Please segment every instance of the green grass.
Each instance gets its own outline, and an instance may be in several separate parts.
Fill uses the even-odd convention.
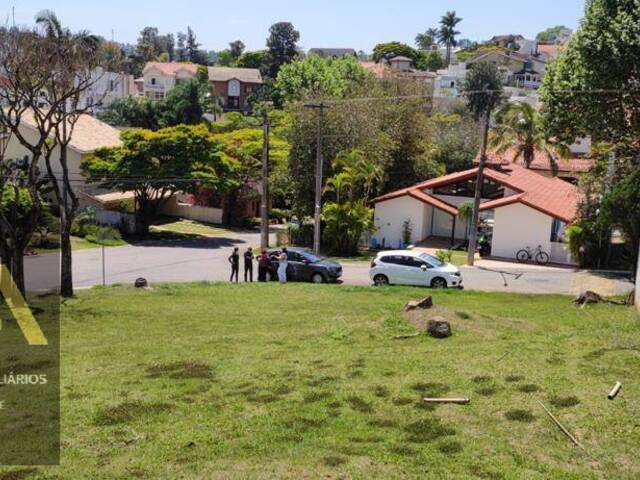
[[[231,236],[237,233],[255,233],[255,231],[236,227],[222,226],[210,224],[193,220],[169,218],[164,218],[151,227],[152,232],[170,232],[178,234],[203,236],[212,237],[226,237]]]
[[[80,237],[72,236],[71,238],[72,250],[76,251],[88,249],[99,248],[103,245],[97,243],[91,242],[85,239]],[[108,247],[113,246],[120,246],[127,245],[127,242],[124,240],[117,240],[108,240],[104,241],[104,245]],[[35,252],[39,255],[54,253],[59,252],[59,248],[50,249],[40,248],[35,248]]]
[[[299,285],[257,285],[196,284],[192,285],[157,285],[150,291],[117,287],[92,289],[65,303],[62,313],[62,466],[38,469],[41,478],[502,478],[567,479],[604,478],[630,479],[640,477],[638,413],[640,402],[640,320],[632,308],[604,305],[576,308],[569,297],[447,291],[432,292],[436,307],[422,316],[443,315],[452,321],[454,336],[441,341],[424,336],[398,342],[390,337],[415,330],[402,308],[407,301],[425,296],[421,289]],[[596,463],[564,437],[536,401],[541,400],[601,463]],[[470,405],[424,405],[420,399],[426,395],[471,397]],[[616,401],[607,400],[607,392],[618,379],[625,385]]]

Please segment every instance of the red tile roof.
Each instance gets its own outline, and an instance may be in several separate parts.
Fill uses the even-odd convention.
[[[392,73],[391,69],[387,65],[383,63],[379,63],[371,61],[367,61],[363,62],[360,62],[361,66],[365,69],[371,72],[378,78],[384,78],[388,76]]]
[[[595,164],[595,160],[577,157],[566,159],[558,159],[558,173],[583,173],[589,171]],[[497,166],[506,166],[514,163],[514,151],[508,151],[502,154],[492,153],[487,153],[487,163]],[[534,158],[530,166],[530,169],[539,171],[550,172],[552,171],[547,155],[540,151],[536,151]],[[479,155],[474,161],[476,165],[479,161]],[[518,158],[517,162],[522,163],[522,159]]]
[[[557,178],[550,178],[518,165],[510,165],[508,169],[500,171],[493,168],[486,168],[484,172],[485,177],[516,192],[512,195],[484,203],[481,208],[484,210],[497,208],[519,202],[553,217],[569,223],[574,220],[577,213],[577,206],[581,196],[576,186]],[[467,179],[476,178],[478,167],[472,169],[437,178],[377,198],[373,201],[377,203],[408,195],[453,215],[457,215],[457,210],[452,206],[423,191]]]
[[[559,53],[560,49],[560,45],[554,44],[538,44],[537,49],[539,54],[545,54],[549,57],[552,58],[556,57]]]
[[[198,68],[197,64],[188,63],[170,62],[149,62],[145,65],[144,69],[145,73],[148,69],[154,68],[166,75],[176,75],[177,72],[181,70],[185,70],[194,75],[197,75]]]

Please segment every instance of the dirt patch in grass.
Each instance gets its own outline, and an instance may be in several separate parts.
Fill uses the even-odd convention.
[[[441,383],[430,382],[426,383],[422,382],[414,383],[410,388],[424,397],[439,397],[445,394],[449,391],[449,386]]]
[[[322,460],[325,465],[332,467],[336,467],[341,466],[347,463],[348,460],[346,458],[339,456],[327,456],[322,458]]]
[[[460,442],[453,440],[445,440],[438,445],[438,450],[442,453],[448,456],[450,455],[454,455],[461,452],[463,450],[463,446]]]
[[[471,319],[472,317],[469,313],[461,311],[459,312],[455,312],[456,316],[457,316],[462,319],[465,320]]]
[[[143,416],[166,412],[172,409],[174,405],[159,402],[153,403],[148,403],[135,401],[133,402],[125,402],[114,406],[106,407],[98,411],[94,419],[94,424],[98,426],[108,426],[129,423]]]
[[[407,435],[407,440],[413,443],[419,443],[430,442],[442,437],[455,435],[457,431],[453,428],[443,424],[440,420],[434,417],[428,417],[409,424],[404,429]]]
[[[393,419],[387,418],[379,418],[377,419],[369,420],[368,425],[375,427],[382,428],[392,428],[397,426],[397,421]]]
[[[540,391],[540,387],[538,385],[534,384],[523,384],[518,387],[518,391],[525,393],[533,393],[538,392]]]
[[[408,405],[414,402],[414,398],[404,397],[397,397],[392,399],[392,403],[397,406],[401,406]]]
[[[303,399],[303,403],[308,403],[306,404],[319,402],[328,399],[332,397],[331,393],[327,392],[317,392],[313,391],[305,395]]]
[[[521,422],[524,423],[530,423],[535,422],[536,418],[531,411],[527,410],[519,409],[516,409],[505,412],[505,416],[508,420]]]
[[[495,395],[497,392],[497,388],[494,386],[485,386],[479,388],[475,390],[475,393],[482,396],[486,396],[486,397]]]
[[[580,400],[575,396],[554,396],[550,398],[550,402],[554,407],[561,408],[567,408],[575,406],[580,404]]]
[[[492,377],[488,376],[477,376],[473,378],[472,377],[472,382],[479,384],[482,383],[488,382],[492,380]]]
[[[373,388],[373,392],[375,396],[381,398],[385,398],[389,396],[389,389],[384,386],[378,385]]]
[[[0,480],[22,480],[34,475],[39,472],[35,469],[18,469],[20,470],[15,470],[7,472],[0,472]]]
[[[353,409],[362,413],[373,413],[373,408],[371,404],[360,397],[356,396],[351,396],[347,398],[348,405]]]
[[[213,371],[210,366],[202,363],[194,362],[176,362],[168,364],[158,364],[147,367],[147,378],[158,378],[165,377],[173,379],[195,379],[199,378],[206,379],[213,377]]]
[[[516,383],[524,380],[526,378],[524,377],[525,376],[512,374],[513,375],[508,375],[505,377],[505,381],[511,383]]]

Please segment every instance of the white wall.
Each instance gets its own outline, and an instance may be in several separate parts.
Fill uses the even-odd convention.
[[[553,218],[529,207],[519,203],[496,208],[494,223],[492,247],[492,256],[515,259],[517,252],[526,247],[534,249],[540,244],[543,250],[549,254],[552,262],[570,264],[574,263],[562,244],[554,244],[550,241]]]
[[[165,215],[189,219],[212,224],[222,224],[223,216],[223,210],[218,208],[204,207],[178,202],[175,196],[167,201],[163,208],[161,213]]]
[[[396,248],[400,247],[402,240],[403,223],[409,218],[413,226],[412,238],[411,239],[412,243],[418,242],[424,239],[427,235],[427,230],[430,219],[429,209],[427,205],[409,196],[404,196],[375,204],[375,209],[374,220],[376,231],[373,236],[376,240],[378,244],[382,246],[384,239],[384,245],[388,247]]]

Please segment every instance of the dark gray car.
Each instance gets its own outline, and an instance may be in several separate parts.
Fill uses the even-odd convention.
[[[342,266],[338,264],[317,256],[312,252],[305,248],[287,248],[288,256],[287,280],[301,282],[326,283],[337,282],[342,275]],[[270,275],[272,280],[277,280],[278,257],[283,249],[271,249],[267,251],[271,260],[271,268]]]

